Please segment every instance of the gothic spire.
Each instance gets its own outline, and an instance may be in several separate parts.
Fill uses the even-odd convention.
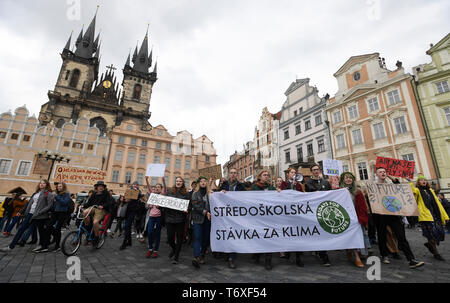
[[[75,52],[76,55],[87,59],[92,58],[93,55],[96,51],[96,44],[94,43],[95,35],[95,28],[97,12],[96,13],[89,26],[87,30],[83,36],[82,39],[78,38],[77,41],[77,48]],[[80,33],[80,37],[81,35],[83,33]],[[96,42],[98,43],[97,39]]]
[[[64,50],[69,50],[70,52],[71,39],[73,34],[73,30],[64,48]]]
[[[149,61],[148,48],[148,30],[147,28],[147,32],[140,49],[136,59],[134,63],[133,69],[140,72],[147,73],[148,73],[149,65],[148,66]]]
[[[130,52],[127,58],[127,60],[125,66],[125,67],[130,66]]]

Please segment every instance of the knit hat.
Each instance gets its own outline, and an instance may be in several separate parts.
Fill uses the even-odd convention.
[[[418,181],[422,179],[426,179],[424,175],[420,174],[419,174],[417,178],[417,182]]]

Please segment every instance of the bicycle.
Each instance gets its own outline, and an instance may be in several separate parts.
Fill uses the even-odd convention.
[[[63,254],[67,256],[71,256],[75,254],[79,249],[82,242],[83,235],[84,233],[88,242],[93,242],[95,238],[94,228],[93,223],[91,229],[89,232],[84,223],[84,219],[91,215],[91,213],[94,208],[98,208],[98,205],[93,205],[90,210],[86,217],[83,217],[83,208],[79,207],[76,218],[82,220],[78,229],[70,232],[65,236],[61,242],[61,250]],[[104,245],[106,236],[105,235],[104,228],[107,224],[110,216],[110,214],[106,214],[104,219],[100,223],[100,228],[99,239],[97,245],[91,245],[96,249],[100,249]]]

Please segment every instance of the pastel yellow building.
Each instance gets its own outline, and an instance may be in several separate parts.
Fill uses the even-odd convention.
[[[431,45],[431,48],[426,52],[431,58],[431,62],[413,68],[413,72],[416,76],[415,86],[419,104],[424,120],[431,149],[431,155],[435,164],[439,180],[439,184],[442,191],[448,193],[450,192],[450,83],[450,32],[435,45]]]

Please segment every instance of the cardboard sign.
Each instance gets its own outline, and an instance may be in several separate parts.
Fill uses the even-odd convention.
[[[396,159],[381,157],[377,157],[376,164],[376,168],[382,167],[386,169],[386,173],[390,176],[394,176],[403,178],[407,178],[414,179],[414,174],[415,162],[411,161]]]
[[[147,167],[146,176],[153,177],[164,177],[165,172],[166,164],[159,164],[149,163]]]
[[[409,183],[391,184],[393,183],[381,183],[367,182],[366,184],[370,205],[373,213],[387,215],[410,216],[417,216],[419,215],[416,201]]]
[[[342,161],[338,160],[328,159],[324,159],[323,162],[323,173],[324,175],[333,176],[337,176],[339,177],[343,172],[343,166]]]
[[[148,198],[147,204],[155,205],[163,207],[177,210],[182,211],[187,211],[189,204],[189,200],[180,199],[168,196],[160,195],[152,193],[151,192],[149,199]]]
[[[138,190],[128,189],[125,191],[125,195],[124,198],[126,199],[133,200],[137,200],[139,195],[139,191]]]
[[[199,176],[203,176],[207,178],[208,180],[212,178],[214,180],[221,179],[222,177],[222,169],[220,164],[218,165],[217,165],[201,169],[199,169]]]
[[[57,166],[55,173],[55,181],[62,182],[69,184],[74,184],[93,185],[97,183],[97,181],[105,181],[106,176],[106,172],[101,170],[96,170],[76,167],[66,166]]]

